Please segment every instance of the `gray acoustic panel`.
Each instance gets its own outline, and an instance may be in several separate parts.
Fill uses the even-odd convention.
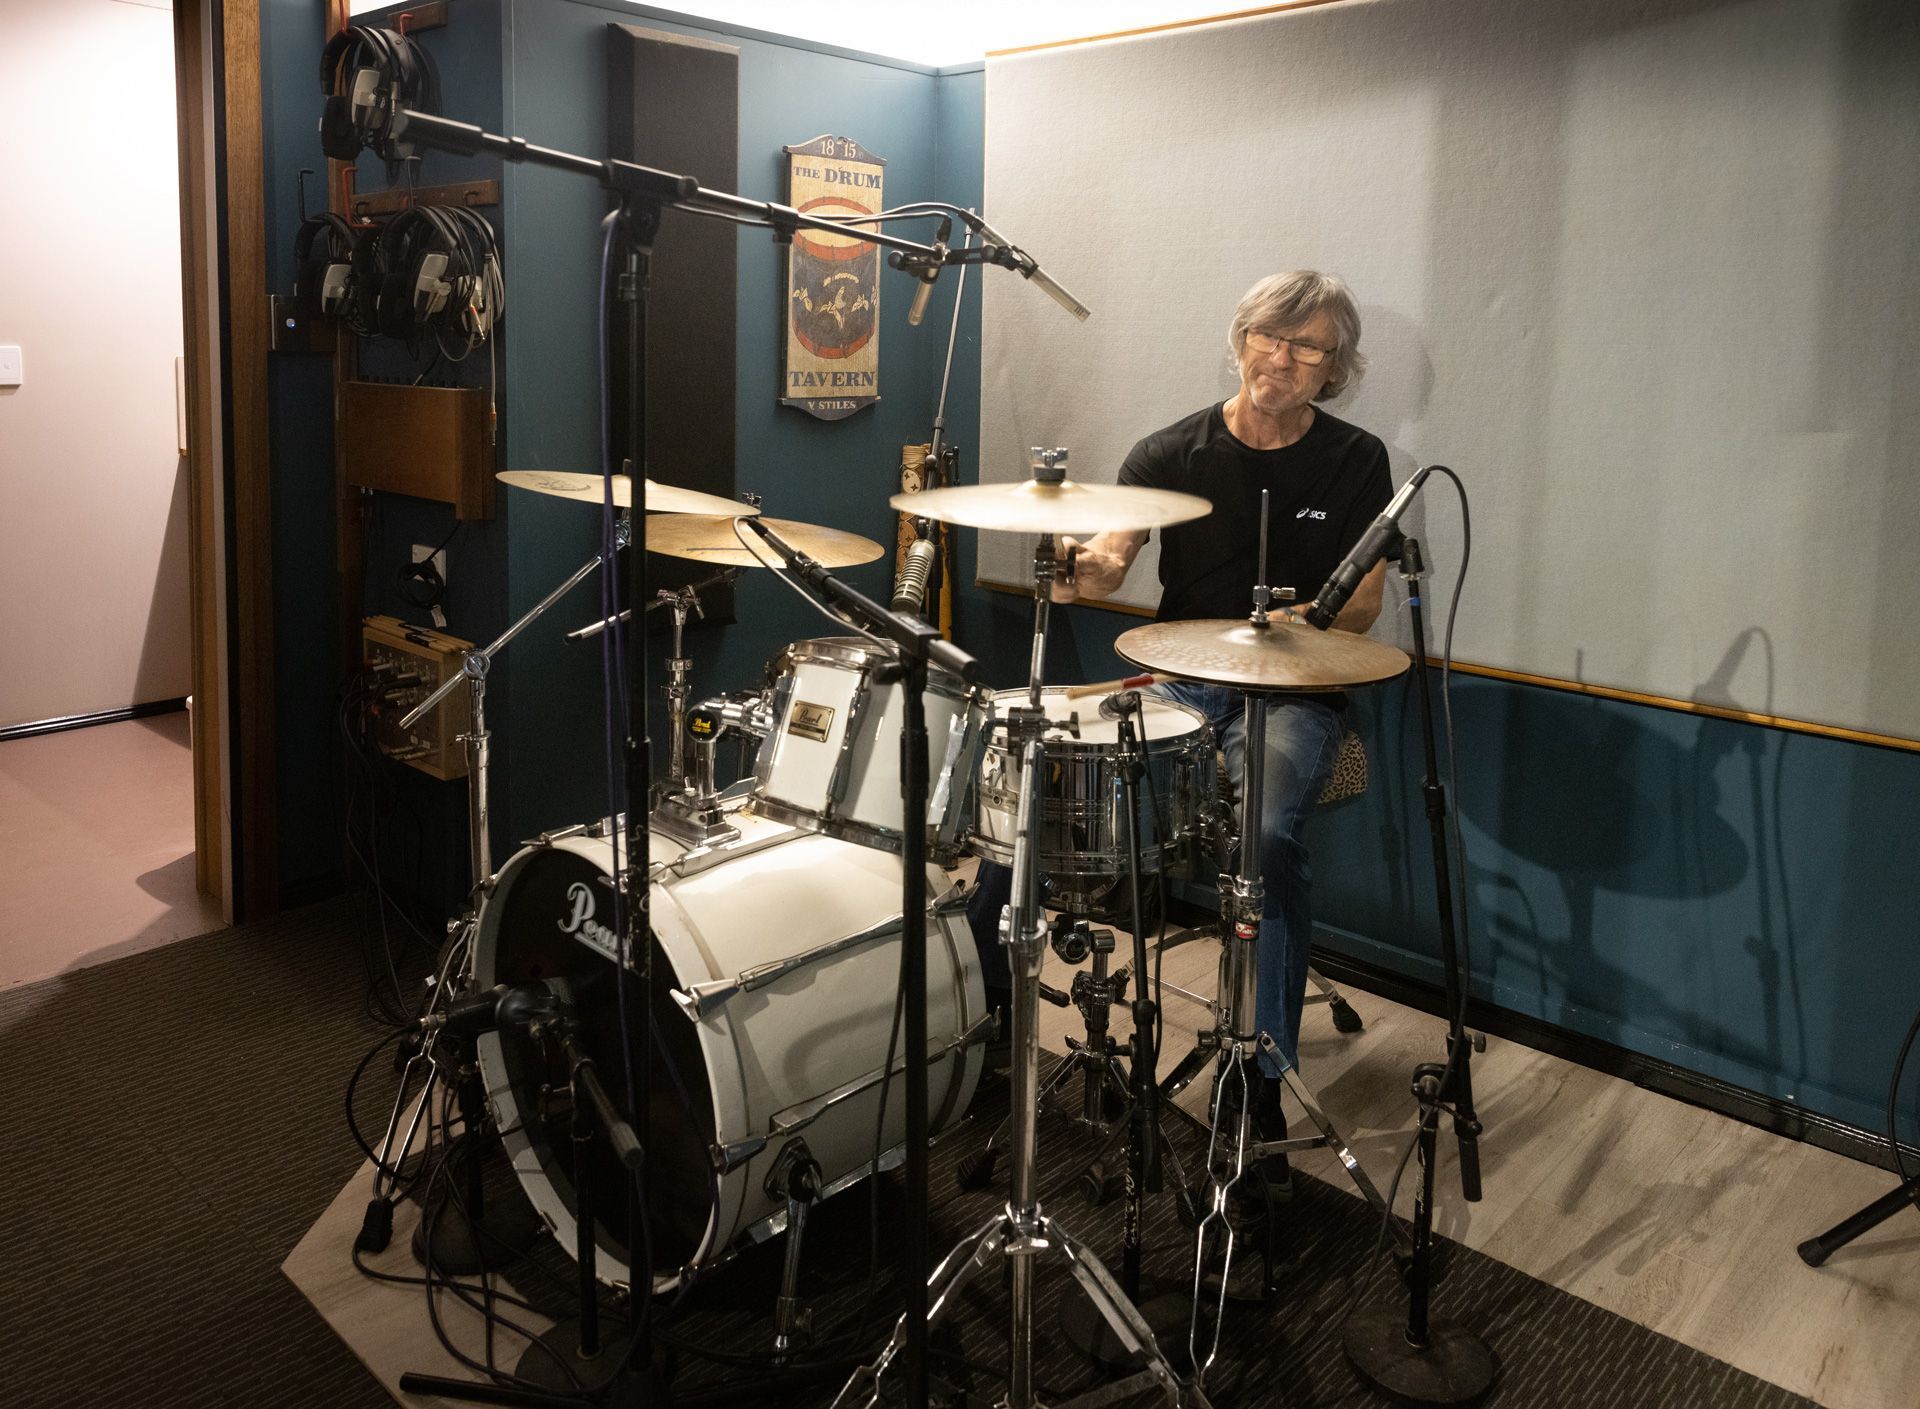
[[[981,457],[986,478],[1022,474],[1029,444],[1068,444],[1076,478],[1109,480],[1138,436],[1233,390],[1224,332],[1237,297],[1260,275],[1297,266],[1339,271],[1358,291],[1372,373],[1331,409],[1386,440],[1400,481],[1418,461],[1453,465],[1473,496],[1473,556],[1456,642],[1460,660],[1813,722],[1920,738],[1912,604],[1920,598],[1920,382],[1914,350],[1920,324],[1920,8],[1898,0],[1841,4],[1374,0],[990,60],[987,85],[986,214],[1095,310],[1081,326],[1015,278],[985,279]],[[1459,508],[1438,479],[1427,492],[1423,527],[1444,606],[1462,555]],[[988,534],[979,559],[985,579],[1017,583],[1031,542]],[[1151,545],[1124,599],[1156,601]]]

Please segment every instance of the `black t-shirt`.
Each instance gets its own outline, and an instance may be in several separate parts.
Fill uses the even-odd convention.
[[[1391,499],[1393,493],[1386,450],[1379,438],[1318,408],[1306,433],[1292,445],[1270,450],[1252,449],[1229,432],[1219,403],[1142,438],[1124,460],[1118,482],[1199,495],[1214,504],[1209,516],[1163,529],[1158,568],[1163,589],[1157,617],[1161,621],[1245,617],[1252,608],[1252,589],[1258,579],[1261,490],[1270,490],[1267,564],[1270,587],[1293,587],[1297,606],[1312,600],[1341,561]]]

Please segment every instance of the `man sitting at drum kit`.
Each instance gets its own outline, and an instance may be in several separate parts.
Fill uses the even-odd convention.
[[[1146,436],[1128,454],[1119,473],[1119,483],[1199,495],[1213,503],[1211,515],[1161,530],[1159,621],[1244,617],[1257,578],[1262,490],[1270,494],[1271,578],[1281,601],[1308,602],[1393,496],[1387,452],[1379,438],[1314,406],[1352,387],[1364,371],[1359,313],[1348,285],[1337,276],[1304,270],[1264,277],[1242,297],[1229,325],[1229,343],[1241,384],[1234,395]],[[1266,902],[1258,937],[1257,1027],[1271,1035],[1282,1058],[1295,1065],[1312,934],[1309,855],[1300,829],[1331,772],[1341,740],[1344,695],[1278,695],[1269,711],[1260,838]],[[1148,534],[1103,532],[1084,544],[1062,537],[1061,557],[1074,550],[1073,581],[1054,585],[1054,602],[1107,597],[1121,585]],[[1171,681],[1152,687],[1154,692],[1202,711],[1214,730],[1237,786],[1244,788],[1244,696],[1219,685]],[[969,914],[991,984],[1006,971],[994,928],[1011,886],[1006,869],[984,862]],[[1372,568],[1333,623],[1336,629],[1363,634],[1380,613],[1385,562]],[[1261,1141],[1287,1138],[1279,1072],[1267,1062],[1255,1101],[1254,1126]],[[1287,1174],[1284,1154],[1266,1160],[1268,1180],[1283,1185]]]

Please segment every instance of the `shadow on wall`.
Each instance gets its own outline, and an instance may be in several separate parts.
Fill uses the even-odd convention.
[[[190,535],[190,477],[188,460],[182,456],[178,461],[135,677],[132,704],[183,697],[191,692]]]
[[[1750,880],[1769,893],[1776,879],[1723,813],[1739,800],[1722,790],[1721,754],[1701,746],[1701,733],[1719,722],[1638,717],[1605,702],[1463,679],[1455,683],[1458,755],[1471,763],[1459,775],[1458,807],[1469,833],[1467,886],[1475,909],[1474,934],[1492,947],[1479,972],[1500,971],[1502,985],[1519,987],[1530,970],[1535,992],[1562,1026],[1583,1029],[1582,1012],[1606,1016],[1766,1070],[1787,1068],[1781,1024],[1784,940],[1765,919],[1742,945],[1752,969],[1741,973],[1724,946],[1702,946],[1711,918],[1728,908],[1710,903]],[[1754,835],[1778,809],[1756,793]],[[1756,1024],[1751,993],[1765,1018]]]

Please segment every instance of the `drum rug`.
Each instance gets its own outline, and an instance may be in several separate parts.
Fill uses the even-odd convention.
[[[1433,1319],[1455,1321],[1482,1338],[1498,1358],[1498,1378],[1483,1404],[1570,1409],[1780,1409],[1812,1402],[1458,1244],[1443,1241],[1438,1259],[1444,1275],[1433,1293]],[[1296,1172],[1292,1199],[1280,1207],[1275,1293],[1230,1302],[1206,1391],[1215,1406],[1371,1406],[1387,1401],[1358,1381],[1341,1348],[1341,1318],[1361,1284],[1360,1312],[1381,1307],[1404,1316],[1408,1298],[1390,1260],[1375,1255],[1381,1220],[1350,1193]],[[726,1402],[726,1385],[740,1392],[731,1402],[810,1406],[830,1404],[846,1374],[776,1387],[764,1370],[739,1363],[769,1349],[785,1240],[775,1239],[707,1276],[685,1298],[665,1338],[677,1352],[675,1401]],[[852,1336],[868,1360],[898,1308],[889,1267],[907,1206],[898,1170],[839,1194],[812,1212],[799,1291],[812,1308],[815,1346]],[[929,1341],[935,1385],[953,1391],[948,1402],[992,1406],[1004,1393],[1010,1305],[1000,1263],[972,1279]],[[985,1082],[966,1123],[937,1142],[931,1158],[932,1261],[992,1221],[1007,1199],[1005,1157],[987,1189],[963,1190],[958,1176],[1006,1111],[1008,1087],[994,1077]],[[1104,1144],[1063,1117],[1046,1115],[1039,1124],[1041,1206],[1120,1278],[1121,1198],[1089,1206],[1079,1188],[1081,1173]],[[1034,1300],[1034,1381],[1041,1401],[1057,1406],[1115,1377],[1094,1368],[1062,1329],[1062,1310],[1085,1301],[1062,1256],[1040,1258]],[[1191,1294],[1194,1235],[1181,1221],[1170,1189],[1148,1202],[1142,1228],[1144,1299],[1156,1286]],[[571,1314],[574,1263],[550,1238],[534,1253],[539,1275],[515,1269],[514,1284],[556,1318]],[[1168,1126],[1190,1178],[1205,1162],[1204,1134],[1175,1117]],[[1259,1292],[1260,1268],[1244,1237],[1237,1246],[1232,1290]],[[869,1310],[870,1227],[878,1221],[881,1262]],[[1168,1351],[1184,1374],[1187,1324],[1181,1319]],[[1132,1406],[1166,1402],[1149,1393],[1115,1401]],[[1396,1207],[1409,1209],[1412,1190],[1403,1186]],[[1383,1190],[1392,1171],[1374,1172]]]
[[[0,1055],[12,1116],[0,1158],[0,1379],[8,1409],[108,1405],[376,1408],[392,1401],[279,1270],[280,1263],[363,1160],[344,1130],[340,1102],[348,1073],[380,1031],[363,1016],[362,909],[343,899],[0,993]],[[1501,1367],[1489,1405],[1750,1408],[1811,1403],[1474,1252],[1450,1246],[1434,1315],[1462,1322],[1492,1346]],[[1230,1305],[1208,1389],[1215,1405],[1367,1405],[1382,1402],[1356,1380],[1341,1351],[1336,1319],[1372,1258],[1379,1221],[1348,1193],[1300,1174],[1281,1221],[1278,1290],[1269,1301]],[[740,1404],[824,1405],[834,1397],[836,1371],[785,1386],[752,1357],[768,1348],[784,1240],[776,1239],[704,1277],[680,1303],[664,1335],[676,1360],[675,1402],[709,1402],[733,1388]],[[800,1291],[811,1306],[816,1347],[845,1343],[870,1356],[897,1308],[890,1268],[905,1210],[897,1171],[828,1200],[810,1219]],[[971,1283],[932,1341],[938,1377],[989,1404],[1001,1393],[1009,1312],[1000,1268],[992,1265]],[[955,1173],[1005,1111],[1006,1086],[988,1081],[969,1120],[933,1150],[931,1251],[936,1259],[990,1219],[1006,1198],[1004,1159],[987,1189],[960,1190]],[[1061,1118],[1040,1124],[1042,1205],[1118,1275],[1121,1204],[1086,1205],[1075,1185],[1096,1144]],[[1049,1255],[1039,1262],[1034,1320],[1035,1382],[1053,1404],[1103,1380],[1060,1331],[1061,1305],[1082,1300],[1062,1258]],[[1147,1272],[1180,1284],[1190,1274],[1192,1239],[1167,1193],[1149,1202],[1143,1233]],[[571,1309],[572,1262],[550,1237],[512,1278],[521,1292],[560,1315]],[[379,1125],[393,1092],[390,1067],[375,1061],[358,1103],[363,1125]],[[1370,1282],[1362,1306],[1405,1307],[1398,1280],[1386,1266]],[[881,1263],[869,1302],[869,1229],[877,1214]],[[1182,1160],[1198,1165],[1197,1136],[1178,1128]],[[518,1194],[502,1172],[495,1196]]]

